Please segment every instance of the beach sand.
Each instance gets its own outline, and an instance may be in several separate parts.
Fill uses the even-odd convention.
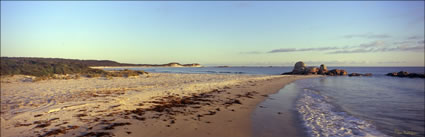
[[[24,76],[2,77],[1,84],[1,137],[16,136],[142,136],[221,136],[244,137],[252,135],[251,115],[257,104],[264,100],[268,94],[274,93],[289,83],[299,79],[315,77],[318,76],[295,76],[238,75],[194,74],[181,74],[151,73],[150,74],[127,78],[119,77],[108,79],[103,77],[97,78],[85,78],[65,80],[48,80],[36,82],[25,82]]]

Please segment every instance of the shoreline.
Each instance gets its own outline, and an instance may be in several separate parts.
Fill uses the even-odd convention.
[[[2,136],[19,136],[26,135],[49,136],[57,135],[62,136],[81,136],[100,135],[133,136],[143,135],[150,136],[252,136],[251,115],[257,105],[266,99],[266,95],[276,93],[287,84],[299,79],[310,78],[318,76],[258,76],[203,74],[174,74],[152,73],[151,77],[129,78],[115,78],[111,80],[106,80],[101,78],[72,80],[52,80],[33,83],[2,83]],[[53,84],[64,85],[65,87],[57,89],[67,89],[77,86],[88,91],[70,91],[66,92],[69,98],[58,98],[65,93],[59,93],[51,97],[55,100],[39,106],[28,107],[29,111],[23,112],[7,118],[8,111],[4,111],[4,104],[3,95],[8,97],[14,86],[41,90]],[[84,82],[88,85],[77,85]],[[233,133],[228,133],[230,128]],[[140,83],[143,86],[135,86]],[[56,89],[50,89],[54,93]],[[25,106],[19,106],[25,110]],[[97,88],[87,89],[94,86]],[[15,96],[23,95],[19,93]],[[34,100],[33,104],[38,104]]]
[[[253,136],[270,137],[280,137],[283,135],[293,137],[302,137],[309,136],[307,133],[302,121],[299,117],[298,113],[296,110],[296,102],[300,95],[299,90],[295,87],[295,81],[288,84],[277,92],[269,95],[266,100],[257,105],[258,106],[255,110],[252,115],[253,123]]]

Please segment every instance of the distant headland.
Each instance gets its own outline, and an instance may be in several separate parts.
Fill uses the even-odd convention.
[[[23,61],[33,61],[52,62],[71,63],[72,63],[82,64],[90,67],[202,67],[201,65],[197,63],[187,64],[181,64],[176,62],[172,62],[165,64],[140,64],[120,63],[115,61],[107,60],[83,60],[73,59],[53,58],[48,58],[18,57],[1,57],[2,62],[4,60]]]
[[[65,75],[66,74],[73,74],[96,75],[113,75],[99,68],[118,67],[122,68],[131,67],[201,67],[201,65],[196,63],[190,64],[182,64],[174,62],[166,64],[139,64],[119,63],[115,61],[107,60],[82,60],[74,59],[52,58],[43,58],[21,57],[1,57],[1,76],[10,75],[28,75],[41,77],[44,76],[51,76],[55,74]]]
[[[170,62],[172,63],[162,64],[130,64],[112,65],[102,65],[90,66],[90,68],[100,69],[105,68],[126,68],[143,67],[202,67],[201,65],[197,63],[187,64],[182,64],[175,62]]]

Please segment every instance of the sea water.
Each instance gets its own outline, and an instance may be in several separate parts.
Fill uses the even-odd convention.
[[[425,129],[424,96],[425,98],[424,90],[425,80],[418,78],[403,78],[379,76],[373,77],[331,77],[301,80],[294,82],[299,90],[299,96],[296,102],[296,109],[308,133],[313,136],[401,136],[415,136],[419,137],[424,136]]]

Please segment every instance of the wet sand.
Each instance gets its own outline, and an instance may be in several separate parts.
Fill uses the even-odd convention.
[[[259,103],[265,99],[268,94],[275,93],[285,85],[298,79],[309,78],[314,76],[275,76],[253,75],[226,75],[204,74],[174,74],[152,73],[148,75],[129,78],[115,78],[111,79],[99,78],[83,78],[75,80],[51,80],[36,82],[21,82],[18,77],[8,78],[2,78],[1,93],[1,136],[102,136],[217,136],[252,136],[251,114]]]
[[[308,135],[301,121],[298,117],[295,104],[299,92],[294,83],[290,83],[276,93],[268,95],[267,99],[259,104],[252,114],[253,136],[270,137],[280,137],[284,136],[297,137],[307,137]]]

